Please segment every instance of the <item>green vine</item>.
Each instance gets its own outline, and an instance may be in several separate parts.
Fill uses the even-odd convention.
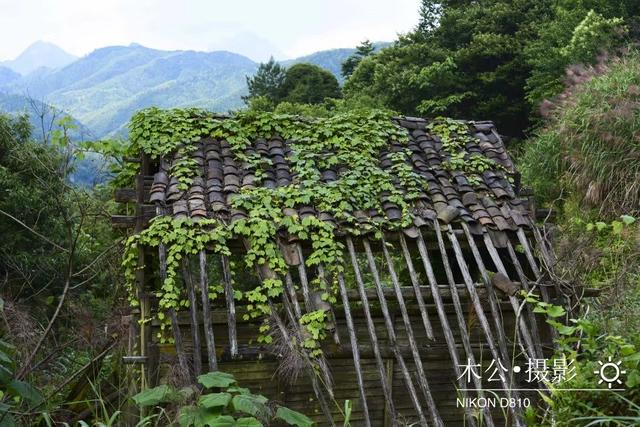
[[[442,149],[447,153],[449,157],[441,166],[447,170],[464,172],[468,181],[472,184],[477,185],[482,182],[482,173],[488,170],[506,170],[503,166],[492,160],[479,154],[469,154],[465,148],[467,143],[475,141],[475,138],[470,134],[468,122],[446,118],[438,118],[427,126],[431,133],[439,137],[442,143]]]
[[[169,323],[165,313],[171,309],[178,311],[183,307],[188,307],[188,302],[185,298],[183,287],[177,280],[182,260],[197,254],[202,250],[208,249],[216,253],[231,255],[226,243],[231,234],[220,222],[207,219],[196,221],[189,219],[172,219],[166,216],[160,216],[153,219],[148,228],[137,234],[130,236],[126,241],[123,259],[124,275],[129,288],[130,300],[133,306],[139,305],[137,291],[134,287],[136,272],[138,268],[138,246],[157,248],[163,245],[166,252],[166,274],[160,289],[156,290],[156,295],[159,299],[157,316],[161,323],[161,331],[159,337],[164,339],[164,331]],[[209,295],[212,300],[223,291],[223,287],[217,283],[209,287]]]
[[[267,319],[271,312],[269,301],[283,295],[283,279],[288,268],[279,246],[278,235],[282,231],[294,238],[311,243],[311,252],[304,261],[308,267],[324,265],[326,277],[314,279],[313,285],[322,290],[324,300],[336,301],[336,274],[343,271],[343,245],[335,239],[337,222],[345,232],[354,235],[404,227],[412,222],[411,202],[426,188],[426,181],[412,169],[407,131],[390,120],[388,112],[360,110],[321,119],[308,119],[286,114],[242,112],[228,118],[220,118],[200,109],[161,110],[153,108],[139,111],[130,122],[130,154],[143,152],[153,159],[176,154],[170,173],[178,179],[180,189],[187,190],[199,171],[191,155],[202,138],[228,141],[235,158],[260,181],[271,161],[251,148],[256,139],[280,138],[287,141],[291,151],[287,160],[294,178],[288,186],[243,188],[231,202],[233,208],[244,211],[246,216],[227,225],[215,220],[172,220],[166,217],[157,217],[145,231],[128,239],[124,259],[126,282],[134,284],[138,245],[157,247],[162,243],[167,251],[166,279],[158,291],[160,320],[168,309],[178,310],[188,304],[176,276],[181,260],[205,248],[229,255],[227,240],[242,238],[250,244],[243,260],[248,270],[259,268],[263,276],[259,285],[236,297],[246,298],[248,304],[245,319]],[[446,167],[480,176],[484,168],[500,166],[483,157],[465,156],[465,144],[472,139],[465,122],[442,120],[430,124],[430,130],[441,138],[444,149],[451,155]],[[306,313],[301,320],[302,325],[315,341],[322,336],[326,314]],[[300,219],[295,208],[312,205],[317,211],[333,218],[336,222],[325,221],[312,214]],[[386,217],[383,203],[394,203],[402,213],[396,221]],[[260,342],[270,343],[269,326],[266,320],[260,327]],[[211,285],[212,297],[223,290],[221,285]],[[376,211],[383,221],[373,221],[368,213]],[[318,349],[309,342],[300,343],[313,353]],[[323,171],[334,177],[327,182],[322,179]],[[381,168],[380,161],[390,161],[390,167]]]

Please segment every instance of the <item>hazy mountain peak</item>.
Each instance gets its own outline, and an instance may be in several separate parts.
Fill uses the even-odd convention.
[[[7,67],[22,75],[26,75],[39,68],[43,67],[56,69],[63,67],[76,60],[77,58],[56,45],[45,41],[37,41],[28,47],[17,57],[13,60],[2,62],[0,65]]]

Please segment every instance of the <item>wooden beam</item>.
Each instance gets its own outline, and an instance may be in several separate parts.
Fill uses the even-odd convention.
[[[137,200],[137,191],[133,188],[119,188],[114,191],[114,200],[119,203],[136,202]]]
[[[359,293],[360,300],[365,315],[367,327],[381,381],[382,389],[385,399],[385,403],[391,418],[391,422],[394,427],[398,425],[397,413],[392,398],[391,387],[387,380],[386,367],[381,355],[374,323],[371,315],[369,303],[357,258],[353,243],[350,237],[346,238],[347,247],[354,272],[356,282]]]

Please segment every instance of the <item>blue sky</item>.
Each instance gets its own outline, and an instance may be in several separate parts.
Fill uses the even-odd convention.
[[[400,33],[407,32],[416,25],[419,0],[315,0],[311,1],[295,0],[208,0],[0,0],[0,60],[12,59],[34,41],[43,40],[54,43],[73,54],[81,56],[99,47],[136,42],[150,47],[162,49],[229,50],[244,54],[256,60],[263,60],[272,54],[279,59],[295,57],[319,50],[337,47],[352,47],[367,38],[376,41],[391,41]]]

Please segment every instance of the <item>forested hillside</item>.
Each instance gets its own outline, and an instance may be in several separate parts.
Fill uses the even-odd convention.
[[[138,109],[150,106],[171,107],[181,106],[200,107],[221,112],[239,108],[243,105],[241,97],[246,94],[245,76],[253,74],[259,65],[245,57],[229,52],[164,51],[133,44],[129,46],[117,46],[101,48],[63,67],[34,69],[22,77],[8,68],[0,67],[0,92],[30,97],[39,100],[43,100],[67,112],[83,123],[97,137],[121,135],[126,134],[125,125],[131,115]],[[334,49],[283,62],[283,66],[298,63],[311,63],[327,69],[341,79],[340,68],[343,62],[355,49]]]

